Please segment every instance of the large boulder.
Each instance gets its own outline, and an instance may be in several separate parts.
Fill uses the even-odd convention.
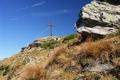
[[[113,32],[114,32],[118,31],[116,30],[120,28],[120,0],[94,0],[89,4],[88,4],[84,7],[83,7],[81,12],[80,13],[80,17],[76,23],[76,27],[78,32],[85,32],[98,34],[103,35],[109,34]]]

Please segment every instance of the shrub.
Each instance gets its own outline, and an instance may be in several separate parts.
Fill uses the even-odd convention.
[[[65,37],[64,36],[63,42],[65,42],[75,38],[81,36],[78,34],[71,34],[69,35]]]
[[[5,75],[10,71],[9,65],[1,65],[0,68],[0,74],[4,76]]]
[[[25,58],[19,62],[23,65],[25,65],[30,62],[30,59],[29,58]]]
[[[74,40],[69,40],[67,43],[68,46],[78,45],[80,42],[80,41],[73,39]]]
[[[21,52],[25,52],[24,51],[26,48],[27,47],[22,47],[21,50]]]
[[[55,45],[60,42],[59,41],[53,40],[49,40],[49,41],[42,43],[41,43],[40,47],[46,49],[52,49],[57,46]]]

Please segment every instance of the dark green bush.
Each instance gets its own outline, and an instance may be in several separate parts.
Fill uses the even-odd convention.
[[[66,44],[70,46],[77,44],[76,45],[81,42],[77,40],[72,39],[74,40],[69,40]]]
[[[65,37],[64,36],[63,42],[65,42],[75,38],[81,36],[78,34],[71,34],[69,35]]]
[[[4,75],[3,76],[7,74],[10,70],[9,65],[0,65],[0,75]]]
[[[20,61],[22,65],[25,65],[30,62],[30,59],[28,58],[26,58]]]
[[[27,47],[22,47],[21,50],[22,53],[26,48]]]
[[[42,48],[47,49],[52,49],[57,46],[55,45],[60,42],[59,41],[53,40],[49,40],[49,41],[42,43],[40,44],[42,45],[38,45]]]

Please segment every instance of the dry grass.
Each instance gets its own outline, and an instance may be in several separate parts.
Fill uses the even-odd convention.
[[[85,55],[91,55],[95,57],[96,59],[98,57],[103,53],[109,52],[112,48],[111,43],[111,41],[109,41],[105,40],[107,41],[102,41],[92,42],[88,42],[81,44],[81,45],[74,48],[77,54],[82,54],[83,53]]]
[[[22,64],[18,61],[15,62],[15,63],[11,65],[11,69],[15,71],[16,70],[22,66]]]
[[[93,42],[91,39],[86,42],[79,44],[81,45],[76,45],[68,47],[67,46],[67,45],[60,43],[58,47],[51,50],[47,49],[48,50],[37,50],[37,49],[30,52],[27,52],[27,51],[14,57],[11,57],[11,58],[4,61],[3,64],[11,64],[10,67],[14,73],[13,75],[11,80],[65,80],[63,79],[70,80],[79,80],[79,75],[86,66],[81,66],[88,64],[88,65],[95,64],[98,58],[102,61],[102,60],[100,59],[102,54],[102,57],[108,60],[110,53],[113,52],[115,53],[111,55],[115,56],[116,55],[113,55],[118,53],[114,52],[120,50],[120,45],[118,45],[120,38],[115,38],[113,39],[104,39],[97,41]],[[37,62],[31,63],[27,62],[27,64],[23,65],[21,64],[23,60],[24,57],[30,57],[28,58],[33,59]],[[112,60],[114,64],[114,65],[119,66],[120,64],[120,60],[119,56],[118,57],[114,57]],[[112,77],[114,79],[112,80],[117,80],[111,75],[102,76],[99,77],[102,77],[101,80],[111,80]],[[98,75],[86,75],[86,79],[88,80],[92,80],[100,76]],[[0,77],[0,80],[7,80],[3,77]],[[114,39],[115,45],[113,42]],[[13,61],[15,62],[13,65]],[[15,74],[18,73],[17,75]],[[118,54],[119,55],[119,51]],[[87,71],[86,73],[88,73]]]
[[[19,80],[45,80],[46,78],[46,70],[40,67],[39,65],[35,64],[27,64],[23,70],[23,71],[20,75],[20,76]]]
[[[5,77],[1,76],[0,75],[0,80],[7,80]]]
[[[115,66],[120,66],[120,58],[116,58],[112,60],[114,61],[113,62]]]
[[[74,73],[68,72],[64,72],[63,76],[65,80],[75,80],[76,77],[80,75]]]
[[[115,76],[109,75],[104,75],[106,76],[101,76],[101,79],[99,80],[118,80]]]
[[[48,61],[45,66],[46,69],[49,65],[51,65],[54,60],[61,54],[65,53],[67,51],[67,47],[66,46],[62,46],[62,47],[55,48],[53,52],[51,53],[50,53]]]

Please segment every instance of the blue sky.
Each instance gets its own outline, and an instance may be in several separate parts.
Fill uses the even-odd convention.
[[[22,47],[26,46],[34,40],[41,37],[45,37],[48,36],[48,23],[52,23],[55,26],[53,32],[55,37],[56,36],[62,36],[77,32],[74,30],[74,24],[77,19],[78,19],[78,15],[81,8],[83,6],[91,1],[92,0],[0,0],[0,59],[6,58],[19,52],[21,48]]]

